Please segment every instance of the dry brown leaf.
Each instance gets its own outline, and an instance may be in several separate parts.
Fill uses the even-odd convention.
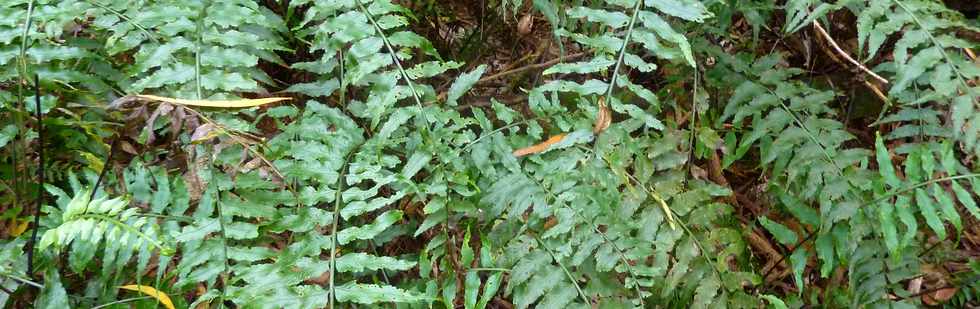
[[[608,128],[611,123],[611,114],[607,106],[606,106],[604,98],[601,96],[598,102],[599,108],[598,113],[595,124],[593,130],[593,134],[598,134],[602,132]]]
[[[922,295],[922,301],[930,306],[934,306],[945,302],[952,298],[957,292],[957,287],[949,287],[947,288],[940,289],[933,292]]]
[[[120,141],[119,144],[121,150],[129,154],[134,155],[138,155],[139,153],[135,147],[133,145],[126,141]]]
[[[514,151],[513,154],[516,157],[521,157],[526,155],[540,153],[549,149],[553,145],[559,142],[566,137],[567,134],[563,133],[551,137],[546,140],[545,141],[535,145],[519,149]]]
[[[518,33],[521,35],[526,35],[531,33],[533,26],[533,14],[527,14],[520,19],[518,23]]]
[[[202,125],[195,128],[191,136],[191,143],[196,144],[204,142],[209,140],[219,135],[216,125],[212,123],[206,123]]]
[[[552,216],[548,218],[543,227],[543,230],[547,230],[557,225],[558,224],[558,220],[556,217]]]

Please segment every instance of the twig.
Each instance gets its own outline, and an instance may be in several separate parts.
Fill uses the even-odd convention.
[[[883,83],[888,84],[888,80],[875,73],[860,63],[855,60],[840,48],[839,46],[833,39],[819,23],[818,21],[814,20],[813,23],[814,28],[827,40],[838,54],[863,71]]]
[[[89,200],[93,200],[97,191],[105,176],[108,169],[111,168],[111,163],[113,159],[113,155],[117,147],[118,142],[121,137],[116,137],[112,142],[108,151],[109,151],[107,158],[103,165],[103,168],[100,172],[89,198]]]
[[[22,278],[12,274],[4,273],[0,272],[0,276],[6,277],[11,279],[22,283],[39,289],[43,289],[44,286],[41,284],[30,280],[26,278]]]
[[[498,73],[479,79],[476,84],[484,83],[505,76],[529,70],[547,67],[554,65],[562,61],[567,60],[571,60],[585,55],[590,52],[580,52],[578,53],[569,55],[564,58],[558,58],[550,60],[546,62],[528,65],[518,68]]]
[[[554,65],[562,61],[575,59],[585,55],[590,52],[580,52],[578,53],[569,55],[564,58],[561,57],[542,63],[530,65],[502,72],[486,77],[482,78],[478,80],[477,84],[485,82],[499,78],[504,76],[529,70],[547,67]]]

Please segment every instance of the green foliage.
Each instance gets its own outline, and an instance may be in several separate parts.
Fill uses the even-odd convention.
[[[927,0],[819,1],[699,1],[695,0],[489,1],[510,21],[532,6],[562,56],[572,50],[586,57],[537,68],[533,82],[519,85],[520,102],[472,102],[474,92],[485,93],[483,76],[501,68],[496,63],[463,63],[442,58],[424,35],[413,31],[420,14],[388,0],[269,1],[9,1],[0,6],[0,174],[4,176],[3,222],[26,222],[36,146],[53,148],[45,190],[54,195],[43,209],[34,272],[25,278],[27,258],[21,250],[31,233],[0,240],[0,303],[48,308],[93,307],[121,300],[118,285],[149,285],[171,296],[179,307],[311,308],[367,306],[492,308],[507,300],[517,308],[794,307],[810,304],[845,307],[921,305],[906,288],[928,263],[945,258],[927,245],[950,246],[980,218],[976,155],[980,155],[977,68],[960,50],[976,46],[959,32],[978,30],[959,13]],[[795,64],[799,58],[779,50],[761,53],[755,43],[796,35],[836,14],[854,14],[858,59],[890,81],[874,138],[862,136],[840,104],[846,92],[813,81],[814,71]],[[278,89],[296,99],[277,106],[228,111],[143,102],[110,106],[106,101],[137,93],[216,99],[262,96]],[[40,75],[47,141],[38,141],[32,113],[29,76]],[[759,260],[746,239],[764,232],[782,260]],[[977,280],[967,275],[954,282],[963,287],[950,304],[975,304]],[[734,18],[744,18],[753,29],[753,47],[730,34]],[[785,268],[787,287],[775,289],[762,262]],[[739,196],[756,189],[766,212],[753,214]],[[518,158],[514,150],[553,140],[540,151]],[[612,118],[608,127],[595,126],[603,117]],[[108,140],[123,144],[111,150]]]

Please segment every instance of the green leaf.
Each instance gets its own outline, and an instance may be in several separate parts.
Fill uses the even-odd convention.
[[[764,299],[769,302],[770,308],[781,309],[788,309],[787,305],[782,300],[775,296],[767,294],[764,294],[760,296]]]
[[[901,186],[901,182],[896,175],[888,150],[885,146],[880,133],[876,132],[876,139],[875,143],[876,153],[876,158],[880,174],[888,185],[893,188],[898,188]]]
[[[374,222],[365,225],[347,228],[338,232],[337,236],[338,244],[345,245],[354,240],[372,239],[402,218],[402,212],[398,210],[390,210],[376,217]]]
[[[665,21],[658,15],[653,13],[644,12],[640,13],[640,18],[644,25],[649,28],[654,30],[658,36],[677,45],[684,57],[684,58],[691,67],[695,67],[695,62],[690,44],[685,36],[677,32]],[[700,2],[693,2],[699,5],[700,5]],[[654,1],[658,3],[662,1]]]
[[[918,230],[918,224],[913,212],[909,197],[904,196],[898,196],[895,202],[895,206],[900,222],[907,228],[902,239],[900,247],[905,247],[911,244],[915,237]]]
[[[481,295],[477,304],[475,307],[477,309],[482,309],[486,308],[489,303],[497,293],[503,278],[503,274],[498,272],[490,275],[487,279],[484,285],[484,290],[482,295]]]
[[[962,232],[962,224],[961,219],[955,206],[952,198],[938,184],[934,183],[931,187],[933,196],[938,202],[940,210],[948,222],[952,223],[958,232]]]
[[[18,131],[16,126],[12,124],[9,124],[0,129],[0,147],[4,146],[15,137]]]
[[[337,300],[343,302],[352,302],[367,305],[384,302],[405,303],[412,303],[419,302],[425,299],[423,296],[391,286],[386,286],[371,284],[362,284],[351,282],[335,287]]]
[[[375,271],[384,269],[401,271],[408,270],[414,267],[416,263],[385,256],[376,256],[363,253],[349,253],[343,255],[336,260],[337,271],[342,272],[352,272],[356,273],[363,272],[367,270]]]
[[[794,277],[795,282],[798,288],[798,294],[802,294],[803,289],[804,287],[802,277],[804,270],[805,270],[808,258],[807,250],[802,247],[796,249],[790,257],[790,263],[792,266]]]
[[[587,62],[560,63],[550,67],[541,73],[544,75],[555,74],[566,74],[573,73],[582,74],[595,73],[608,68],[615,64],[615,61],[606,57],[598,56]]]
[[[977,204],[969,192],[965,189],[956,181],[951,181],[951,187],[958,200],[970,214],[972,214],[975,218],[980,219],[980,208],[978,208]]]
[[[771,220],[763,216],[764,217],[759,217],[759,221],[762,226],[773,235],[778,242],[784,245],[789,246],[794,246],[798,241],[798,235],[793,231],[787,227],[777,222]]]
[[[700,1],[690,0],[643,0],[647,6],[651,6],[666,14],[690,21],[697,22],[703,22],[705,18],[713,17],[711,15]]]
[[[462,74],[455,80],[448,91],[446,101],[448,106],[454,106],[458,105],[457,101],[482,77],[487,67],[485,64],[482,64],[470,72]]]
[[[600,23],[615,29],[621,28],[625,26],[629,23],[629,16],[620,12],[595,9],[582,6],[578,6],[566,11],[566,14],[571,18],[586,18],[589,22]]]
[[[926,193],[926,191],[920,188],[915,190],[915,200],[920,212],[925,219],[927,224],[936,234],[941,239],[946,239],[946,230],[942,221],[939,217],[932,198]]]
[[[428,153],[416,152],[408,159],[408,161],[403,169],[402,174],[406,179],[410,179],[427,164],[431,160],[432,156]]]
[[[442,290],[442,301],[447,309],[455,309],[455,300],[457,289],[456,280],[454,279],[446,280],[445,285]]]
[[[35,308],[54,309],[71,308],[66,290],[62,284],[60,277],[56,268],[52,267],[45,273],[45,284],[34,303]]]
[[[476,308],[477,298],[480,292],[480,288],[481,282],[480,277],[476,271],[468,271],[466,273],[464,287],[464,308],[469,309]]]
[[[886,246],[893,255],[897,255],[899,252],[899,246],[898,233],[894,217],[895,205],[889,202],[883,202],[878,204],[878,217],[881,228],[881,232]]]

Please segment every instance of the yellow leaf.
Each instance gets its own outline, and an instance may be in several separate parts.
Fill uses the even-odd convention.
[[[150,296],[158,300],[161,305],[168,309],[175,309],[173,302],[167,294],[159,291],[153,287],[142,285],[126,285],[118,287],[121,289],[137,291]]]
[[[237,108],[258,106],[287,100],[291,100],[291,98],[282,97],[278,97],[255,99],[227,100],[218,101],[204,100],[194,100],[171,98],[163,97],[152,95],[135,95],[140,99],[163,102],[174,104],[183,105],[209,107],[214,107]]]
[[[85,160],[89,162],[89,167],[97,173],[101,173],[101,172],[104,167],[104,162],[97,156],[91,153],[83,151],[79,151],[80,154]]]
[[[669,224],[672,229],[676,229],[675,220],[670,209],[666,203],[663,198],[662,198],[655,192],[653,192],[651,187],[651,194],[654,198],[660,205],[667,218]]]
[[[18,236],[23,233],[27,229],[29,225],[29,221],[25,220],[21,221],[22,220],[12,219],[8,225],[8,234],[14,237]]]

